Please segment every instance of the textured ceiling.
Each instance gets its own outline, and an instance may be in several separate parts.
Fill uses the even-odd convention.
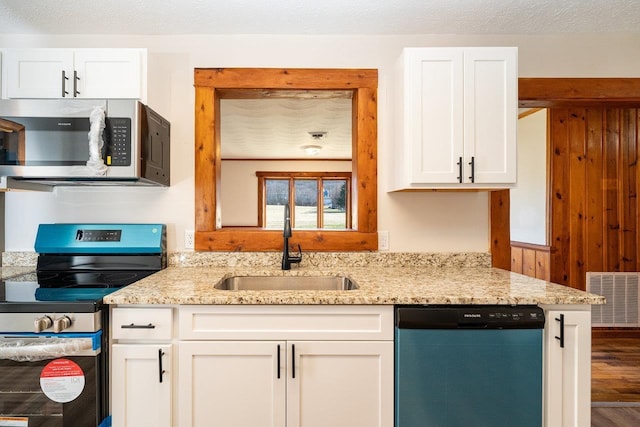
[[[11,34],[313,34],[519,34],[609,32],[640,32],[640,7],[638,0],[359,0],[78,0],[0,0],[0,33]]]
[[[275,99],[221,100],[221,123],[222,159],[244,159],[248,158],[267,159],[303,158],[316,159],[351,159],[351,146],[352,142],[351,129],[351,99]],[[304,146],[313,145],[320,147],[320,152],[313,156],[305,154]],[[323,134],[318,138],[313,135]]]

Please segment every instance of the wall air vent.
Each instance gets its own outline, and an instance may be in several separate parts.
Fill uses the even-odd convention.
[[[587,292],[604,296],[606,299],[606,304],[592,306],[592,326],[597,327],[640,327],[639,310],[639,292],[640,272],[588,272],[586,276]]]

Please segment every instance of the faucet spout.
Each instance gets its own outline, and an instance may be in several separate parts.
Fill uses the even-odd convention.
[[[288,203],[284,207],[283,247],[282,264],[282,270],[291,270],[291,263],[300,263],[302,259],[302,253],[300,245],[298,243],[298,255],[294,256],[290,255],[289,248],[289,239],[292,235],[290,216],[290,209]]]

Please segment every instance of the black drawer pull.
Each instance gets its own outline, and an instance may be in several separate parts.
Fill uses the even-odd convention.
[[[128,325],[121,325],[121,328],[124,329],[155,329],[155,325],[154,325],[151,323],[150,323],[146,325],[137,325],[133,323],[132,323]]]

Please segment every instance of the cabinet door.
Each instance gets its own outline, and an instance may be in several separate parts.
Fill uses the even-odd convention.
[[[472,182],[469,178],[473,175],[473,183],[516,183],[516,175],[517,89],[517,48],[469,48],[464,50],[464,151],[465,173],[464,182]]]
[[[179,408],[180,426],[203,427],[230,426],[245,427],[285,427],[285,397],[286,383],[285,360],[285,342],[249,342],[229,341],[223,342],[181,341],[179,353]]]
[[[287,342],[288,373],[287,388],[287,427],[393,427],[393,342],[346,341],[342,342],[320,341]]]
[[[142,99],[142,52],[137,49],[83,49],[75,51],[74,64],[78,79],[76,84],[78,98],[119,98]]]
[[[73,96],[71,92],[73,73],[73,55],[72,50],[62,49],[6,49],[3,56],[3,66],[5,70],[6,97],[11,98],[59,98]]]
[[[170,344],[155,345],[129,344],[114,344],[112,348],[111,365],[112,384],[111,397],[112,423],[114,427],[165,426],[170,427],[172,423],[172,348]]]
[[[405,157],[407,166],[411,164],[411,184],[430,183],[458,183],[460,175],[459,163],[463,156],[463,51],[459,49],[431,48],[405,50],[405,112],[404,116],[405,136],[409,141]]]
[[[545,348],[545,427],[578,427],[590,425],[591,377],[591,313],[587,311],[557,311],[553,310],[546,312]],[[564,347],[561,347],[560,336],[564,342]],[[561,330],[564,323],[564,332]]]

